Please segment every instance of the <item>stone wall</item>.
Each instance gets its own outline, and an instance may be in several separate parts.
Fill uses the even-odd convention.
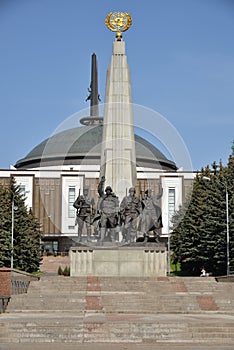
[[[3,267],[1,268],[0,269],[0,297],[3,296],[10,296],[11,294],[11,270],[12,269]]]
[[[9,296],[13,294],[18,294],[27,292],[27,290],[29,283],[33,280],[37,280],[40,278],[39,277],[23,271],[3,267],[1,268],[0,269],[0,297],[3,296]]]

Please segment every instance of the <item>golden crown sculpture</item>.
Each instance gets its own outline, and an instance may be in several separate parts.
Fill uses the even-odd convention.
[[[122,32],[128,30],[132,23],[132,19],[129,13],[117,12],[113,12],[115,13],[110,13],[107,15],[106,20],[105,22],[107,27],[112,31],[116,32],[116,37],[117,41],[121,41],[122,37]]]

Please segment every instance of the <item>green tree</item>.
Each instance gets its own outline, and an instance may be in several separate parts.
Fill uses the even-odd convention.
[[[0,195],[0,200],[1,206],[0,213],[1,217],[0,232],[0,265],[2,266],[11,267],[11,242],[12,220],[12,203],[14,203],[14,246],[13,254],[14,268],[20,269],[29,272],[38,271],[41,258],[40,241],[40,225],[34,217],[30,210],[29,213],[25,204],[25,198],[20,192],[20,188],[16,184],[14,178],[11,178],[9,188],[1,188]]]
[[[6,189],[1,186],[0,189],[0,266],[9,266],[9,264],[11,257],[11,208],[9,204],[9,197],[7,192]]]
[[[233,181],[234,175],[234,162],[233,155],[231,155],[227,167],[223,167],[222,162],[218,165],[214,162],[211,169],[208,167],[202,170],[196,177],[194,181],[191,199],[186,201],[184,206],[175,214],[172,220],[173,224],[173,231],[171,235],[171,247],[173,251],[173,261],[181,263],[181,270],[185,273],[191,275],[198,275],[203,265],[209,273],[211,271],[215,275],[221,275],[226,273],[227,269],[227,236],[226,213],[226,187],[229,194],[230,246],[230,254],[231,270],[234,266],[234,205],[233,201],[234,195]]]
[[[208,192],[206,214],[204,218],[206,227],[204,235],[201,231],[202,240],[202,244],[201,249],[203,249],[204,263],[205,268],[209,271],[212,271],[214,275],[226,274],[226,206],[225,187],[223,184],[225,180],[226,176],[226,167],[225,169],[220,161],[219,168],[215,162],[212,164],[213,170],[210,176],[210,181],[207,182],[207,194]]]
[[[206,183],[203,177],[208,175],[210,169],[202,170],[202,175],[197,175],[194,181],[193,186],[192,196],[187,198],[185,205],[181,207],[179,211],[172,217],[173,231],[171,235],[171,246],[173,253],[173,259],[175,263],[178,262],[181,264],[181,268],[183,272],[188,274],[197,275],[203,265],[203,253],[201,249],[202,243],[201,232],[205,232],[205,226],[204,215],[207,209],[206,203],[208,194],[206,190]]]

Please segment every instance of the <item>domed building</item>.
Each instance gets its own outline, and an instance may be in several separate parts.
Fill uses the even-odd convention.
[[[60,165],[74,166],[87,164],[100,166],[100,160],[102,139],[103,127],[102,125],[96,125],[94,126],[85,126],[69,129],[56,134],[45,140],[31,150],[25,158],[20,159],[15,165],[16,169],[27,169],[47,167],[57,167]],[[168,171],[176,171],[176,166],[174,162],[167,159],[156,147],[146,140],[138,135],[135,135],[136,154],[137,166]]]

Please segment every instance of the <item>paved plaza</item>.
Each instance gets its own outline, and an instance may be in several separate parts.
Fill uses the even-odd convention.
[[[213,344],[199,345],[190,344],[186,343],[182,344],[175,343],[157,344],[115,344],[111,343],[87,344],[47,344],[42,344],[0,344],[0,350],[212,350],[233,350],[233,345],[217,345]]]

